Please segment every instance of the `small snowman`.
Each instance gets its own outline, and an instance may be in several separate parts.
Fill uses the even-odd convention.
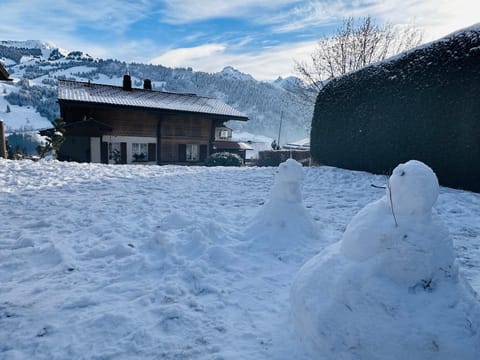
[[[294,159],[288,159],[279,165],[269,199],[256,215],[251,224],[247,230],[247,234],[252,240],[252,246],[259,248],[267,248],[272,250],[276,253],[287,250],[296,245],[302,246],[312,239],[317,237],[318,230],[307,212],[303,202],[301,188],[304,174],[302,165]]]
[[[396,167],[388,181],[386,193],[381,199],[369,204],[356,215],[347,227],[341,241],[328,247],[304,265],[297,275],[291,290],[292,316],[297,332],[317,357],[321,353],[327,358],[358,359],[476,359],[480,351],[480,306],[477,296],[466,281],[458,274],[452,242],[446,227],[432,209],[438,197],[439,187],[437,178],[432,169],[418,161],[412,160]]]

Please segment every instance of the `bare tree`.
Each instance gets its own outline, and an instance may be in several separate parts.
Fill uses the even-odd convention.
[[[378,25],[370,15],[362,19],[356,21],[351,17],[344,20],[342,25],[333,36],[320,39],[315,50],[310,57],[310,61],[295,61],[295,71],[314,89],[318,91],[323,87],[325,81],[359,69],[372,63],[383,60],[388,57],[410,49],[419,45],[423,38],[423,32],[413,25],[402,27],[395,27],[390,24]]]

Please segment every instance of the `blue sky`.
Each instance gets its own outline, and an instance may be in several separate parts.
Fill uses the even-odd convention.
[[[379,23],[389,22],[394,25],[414,24],[425,31],[424,40],[430,41],[461,28],[480,22],[480,0],[318,0],[314,1],[282,0],[131,0],[1,0],[0,40],[40,40],[49,42],[67,50],[80,50],[98,57],[182,67],[191,67],[195,70],[214,72],[221,71],[224,66],[232,66],[261,80],[272,80],[279,76],[288,76],[294,73],[294,60],[306,59],[312,52],[318,39],[332,33],[341,23],[342,19],[349,16],[360,17],[371,15]]]

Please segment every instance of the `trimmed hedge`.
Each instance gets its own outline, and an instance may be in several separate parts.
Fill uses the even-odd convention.
[[[323,164],[357,170],[388,174],[398,163],[413,159],[421,160],[433,168],[442,185],[480,192],[480,27],[476,26],[421,48],[416,49],[388,62],[373,65],[328,83],[318,95],[312,121],[311,150],[313,160]]]
[[[242,158],[238,155],[233,153],[225,152],[219,152],[211,155],[206,159],[205,164],[207,166],[242,166],[243,162]]]

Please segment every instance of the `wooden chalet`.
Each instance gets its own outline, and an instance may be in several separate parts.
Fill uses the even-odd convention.
[[[143,89],[132,88],[130,75],[124,75],[123,86],[104,85],[82,82],[59,80],[58,85],[58,100],[61,116],[65,122],[65,140],[58,154],[58,159],[71,161],[122,164],[138,163],[163,164],[201,164],[212,153],[216,151],[214,144],[216,140],[217,128],[222,128],[225,121],[231,120],[248,121],[247,116],[219,100],[195,95],[153,91],[150,80],[145,80]]]
[[[251,150],[253,151],[253,148],[247,144],[243,142],[238,142],[232,141],[232,130],[224,125],[216,127],[215,136],[215,140],[213,143],[213,148],[214,152],[227,152],[234,153],[238,155],[242,158],[245,163],[246,160],[246,151]]]
[[[8,72],[2,64],[1,62],[0,64],[0,81],[12,81],[9,76],[10,76]]]

